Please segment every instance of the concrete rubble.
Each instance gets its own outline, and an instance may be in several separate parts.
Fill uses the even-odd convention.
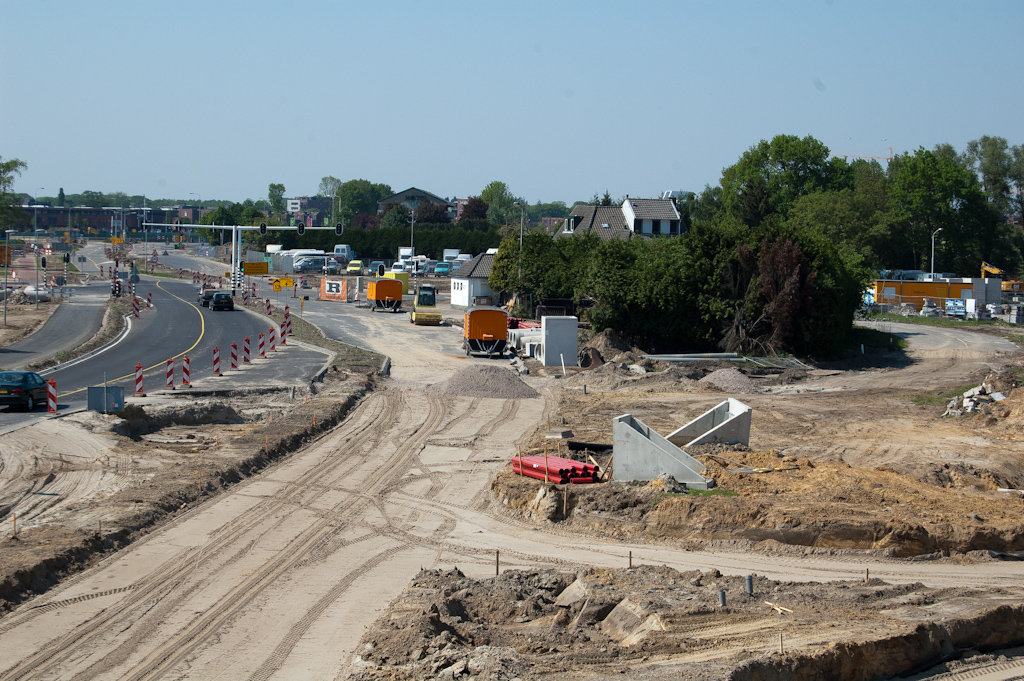
[[[955,396],[947,405],[946,411],[941,415],[945,417],[953,417],[976,411],[984,405],[1002,401],[1006,399],[1006,394],[995,389],[990,381],[992,377],[991,375],[979,385],[966,391],[961,395]]]

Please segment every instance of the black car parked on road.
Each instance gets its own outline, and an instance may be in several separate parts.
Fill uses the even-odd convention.
[[[47,388],[46,383],[42,377],[37,373],[25,371],[0,371],[0,405],[20,406],[28,410],[32,410],[39,404],[45,403]]]

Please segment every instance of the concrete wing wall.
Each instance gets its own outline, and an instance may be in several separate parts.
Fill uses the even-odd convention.
[[[749,437],[752,411],[750,407],[730,397],[694,419],[669,435],[666,440],[679,447],[693,446],[706,443],[749,444]]]
[[[648,481],[662,474],[667,474],[690,487],[698,489],[708,489],[714,486],[714,480],[703,478],[704,466],[698,461],[657,433],[630,414],[626,414],[613,419],[613,434],[614,450],[613,479],[619,481]]]

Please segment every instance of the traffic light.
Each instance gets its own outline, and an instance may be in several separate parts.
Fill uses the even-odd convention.
[[[64,263],[68,265],[71,261],[70,253],[65,251],[64,256]]]
[[[300,236],[304,235],[305,229],[305,222],[300,220],[297,224],[297,234]]]
[[[45,270],[47,265],[46,264],[46,258],[47,257],[43,256],[41,258],[41,268]]]
[[[267,226],[265,222],[261,222],[259,226],[259,231],[261,236],[266,235],[267,231]]]
[[[335,232],[337,236],[341,236],[343,233],[344,227],[343,223],[337,223],[335,226]]]

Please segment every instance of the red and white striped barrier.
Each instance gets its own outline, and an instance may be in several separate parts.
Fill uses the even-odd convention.
[[[266,313],[269,317],[272,314],[271,303],[270,299],[269,298],[265,300],[266,309]]]
[[[147,292],[147,307],[150,308],[152,307],[152,294],[151,292]]]
[[[48,413],[53,414],[57,413],[57,389],[56,382],[53,378],[47,381],[47,409]]]
[[[218,276],[218,287],[222,287],[223,285],[223,278],[222,276]]]
[[[90,283],[90,276],[89,274],[85,274],[83,278],[84,284],[85,285],[89,285]]]
[[[243,363],[251,363],[250,356],[250,340],[247,336],[243,338],[243,354],[242,359]]]
[[[187,355],[182,357],[182,386],[190,386],[190,359]]]
[[[100,276],[103,277],[104,275],[104,267],[105,266],[101,265],[99,267],[100,272]]]
[[[174,375],[175,371],[174,366],[174,362],[173,358],[168,358],[166,365],[166,378],[165,387],[173,389],[174,387]]]
[[[249,301],[249,296],[248,289],[244,288],[242,290],[242,301],[243,305],[247,306]]]
[[[276,334],[275,327],[269,327],[269,338],[268,342],[270,351],[276,351]]]
[[[232,342],[230,345],[230,369],[234,370],[238,369],[238,349],[236,343]]]
[[[265,336],[261,331],[258,338],[258,357],[265,357]]]
[[[214,375],[221,375],[220,368],[220,353],[219,349],[216,345],[213,349],[213,371]]]
[[[179,267],[178,275],[178,279],[183,279],[184,275],[184,269],[180,268]]]
[[[143,395],[144,392],[143,387],[143,368],[141,363],[137,363],[135,369],[135,394],[139,395]]]
[[[192,278],[193,284],[198,284],[199,282],[199,273],[193,270],[192,274]]]
[[[51,275],[50,280],[50,287],[55,289],[56,285],[56,279],[55,275]]]
[[[136,319],[140,317],[140,307],[138,298],[133,297],[133,315]]]
[[[287,343],[287,339],[286,328],[283,323],[280,328],[279,335],[279,344],[284,347]]]

